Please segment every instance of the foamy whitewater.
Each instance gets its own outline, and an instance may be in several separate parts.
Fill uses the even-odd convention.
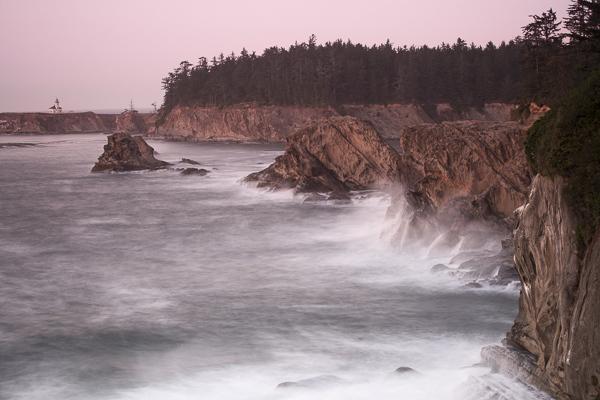
[[[511,288],[469,290],[453,277],[429,272],[432,265],[450,260],[451,254],[433,258],[422,252],[404,252],[382,234],[391,227],[384,217],[390,198],[377,192],[360,195],[350,204],[308,203],[288,192],[270,193],[240,184],[241,178],[268,165],[283,150],[278,146],[151,142],[163,160],[175,162],[184,157],[199,161],[212,172],[207,177],[183,176],[174,171],[91,175],[90,170],[106,141],[104,135],[14,136],[0,139],[0,399],[223,400],[331,399],[335,400],[526,399],[543,398],[542,394],[476,365],[482,346],[501,341],[517,313],[517,289]],[[304,387],[275,388],[281,383],[315,378]],[[405,366],[419,371],[415,374],[395,374],[396,368]],[[14,142],[38,144],[34,146],[5,146]]]

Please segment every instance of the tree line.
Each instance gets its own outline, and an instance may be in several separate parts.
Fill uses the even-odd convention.
[[[185,61],[163,79],[164,99],[162,111],[167,112],[176,105],[222,106],[250,102],[268,105],[311,105],[417,103],[421,104],[450,103],[456,107],[479,106],[492,101],[506,102],[537,101],[550,103],[559,98],[589,70],[599,65],[600,0],[572,0],[565,21],[558,21],[555,11],[551,9],[539,15],[534,15],[530,24],[524,27],[522,36],[498,45],[490,42],[484,46],[469,44],[459,37],[454,44],[443,43],[438,46],[398,47],[389,42],[379,45],[368,46],[340,40],[319,44],[313,34],[306,42],[293,44],[289,48],[275,47],[268,48],[260,55],[243,50],[239,54],[221,55],[210,60],[202,56],[195,65]]]

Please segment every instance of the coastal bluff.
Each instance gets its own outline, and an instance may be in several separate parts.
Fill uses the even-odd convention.
[[[155,129],[156,114],[150,113],[139,113],[135,111],[126,111],[119,114],[103,114],[91,112],[72,112],[55,114],[47,113],[0,113],[0,135],[5,134],[67,134],[124,132],[146,134],[151,130]]]
[[[417,104],[351,104],[332,106],[304,106],[262,105],[250,103],[218,107],[185,105],[178,105],[159,116],[157,125],[159,129],[148,132],[150,135],[170,140],[191,141],[269,142],[276,143],[284,142],[298,131],[324,118],[335,117],[353,117],[370,123],[383,139],[397,139],[404,128],[422,124],[449,121],[471,120],[496,122],[515,121],[520,118],[519,108],[514,104],[496,103],[485,104],[481,107],[469,107],[460,111],[448,104],[444,103],[428,106]]]

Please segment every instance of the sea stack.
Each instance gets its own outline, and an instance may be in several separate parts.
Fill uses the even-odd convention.
[[[166,167],[171,164],[164,161],[159,160],[154,157],[154,150],[151,146],[147,144],[141,136],[133,136],[124,132],[108,135],[108,144],[104,146],[104,151],[94,166],[91,172],[103,172],[107,171],[122,172],[129,171],[161,169]]]

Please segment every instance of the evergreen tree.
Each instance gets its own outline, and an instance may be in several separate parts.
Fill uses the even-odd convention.
[[[565,25],[569,32],[569,36],[575,41],[582,41],[592,39],[596,40],[600,38],[600,0],[573,0],[567,11],[568,12],[568,16],[565,21]]]

